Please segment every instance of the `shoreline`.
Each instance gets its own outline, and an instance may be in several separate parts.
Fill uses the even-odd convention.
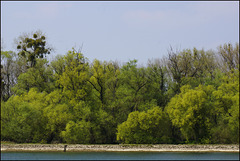
[[[172,144],[159,144],[149,145],[139,144],[141,145],[133,144],[134,145],[128,144],[121,144],[117,145],[111,144],[92,145],[76,144],[1,144],[1,152],[63,152],[64,150],[64,146],[67,145],[65,150],[67,151],[65,152],[235,152],[233,153],[238,152],[239,154],[239,145],[237,144],[225,145],[227,144],[221,145],[208,144],[198,145],[186,145],[182,144],[178,145]]]

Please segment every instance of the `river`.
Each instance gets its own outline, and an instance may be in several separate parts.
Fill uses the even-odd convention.
[[[1,152],[1,160],[239,160],[239,153],[221,152],[186,152]]]

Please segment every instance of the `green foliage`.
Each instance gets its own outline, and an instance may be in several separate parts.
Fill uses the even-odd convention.
[[[212,82],[213,81],[215,77],[214,73],[215,71],[218,67],[218,62],[216,61],[217,57],[215,56],[214,52],[210,51],[205,52],[204,50],[198,50],[195,48],[192,50],[188,49],[184,50],[181,52],[174,52],[172,49],[168,54],[168,60],[166,61],[167,65],[167,69],[170,76],[173,81],[169,84],[171,89],[173,90],[174,95],[180,93],[180,88],[184,85],[191,85],[192,87],[196,87],[200,84],[204,85],[209,78]]]
[[[18,54],[23,57],[26,57],[28,62],[30,62],[30,67],[34,67],[36,64],[36,59],[39,58],[43,58],[45,54],[50,54],[51,48],[47,48],[46,45],[46,40],[45,42],[46,37],[40,32],[36,32],[33,34],[33,38],[29,38],[28,36],[21,36],[20,35],[19,40],[17,43],[17,48],[19,51],[19,53]]]
[[[83,120],[81,120],[76,123],[72,121],[69,121],[66,126],[66,131],[62,131],[62,136],[66,142],[67,143],[74,144],[78,143],[83,144],[89,143],[90,141],[90,131],[91,123]]]
[[[214,110],[215,122],[215,126],[211,130],[213,141],[219,143],[234,143],[239,141],[239,71],[235,70],[229,74],[228,75],[228,76],[223,77],[223,82],[213,94],[214,99],[215,112]]]
[[[220,46],[218,52],[193,49],[189,49],[178,52],[171,50],[167,58],[150,60],[147,66],[137,66],[137,60],[132,60],[120,66],[117,62],[95,60],[90,64],[82,53],[77,52],[73,49],[63,56],[57,56],[50,63],[42,57],[51,51],[46,48],[44,36],[34,33],[31,38],[24,36],[19,38],[19,55],[9,51],[1,51],[1,141],[10,141],[18,143],[58,143],[81,144],[109,144],[113,143],[150,144],[182,143],[221,144],[234,144],[239,142],[239,61],[239,49],[238,44],[234,47],[230,44]]]
[[[2,140],[8,140],[20,143],[23,142],[40,142],[43,138],[44,140],[44,117],[42,113],[41,107],[41,103],[39,102],[35,99],[34,98],[35,103],[34,104],[24,100],[25,99],[29,100],[29,101],[33,98],[30,98],[32,91],[28,95],[21,97],[18,96],[12,97],[5,103],[1,103],[1,134]]]
[[[90,74],[91,76],[88,82],[92,87],[94,91],[94,94],[101,104],[102,108],[106,110],[108,104],[110,104],[116,97],[116,92],[118,84],[117,83],[118,76],[120,73],[120,72],[117,66],[112,63],[103,62],[103,63],[97,60],[94,60],[93,64],[90,69]],[[107,101],[110,99],[112,101]]]
[[[16,84],[13,88],[14,92],[19,95],[29,91],[31,87],[32,88],[36,88],[41,92],[43,91],[50,92],[52,91],[54,87],[52,73],[45,65],[47,62],[47,60],[43,59],[38,59],[34,68],[29,68],[26,72],[21,74],[18,78],[18,84]]]
[[[147,89],[147,90],[144,95],[145,100],[147,98],[149,102],[156,101],[157,105],[158,106],[164,108],[169,100],[169,95],[167,92],[168,81],[167,78],[167,70],[165,66],[163,66],[163,62],[158,59],[156,59],[156,60],[152,62],[150,60],[149,62],[147,70],[147,75],[148,81],[146,85]]]
[[[65,128],[67,123],[72,119],[72,115],[71,115],[69,106],[66,104],[58,104],[54,106],[52,105],[47,106],[44,110],[44,115],[47,119],[48,121],[46,125],[46,129],[49,137],[47,141],[47,142],[58,141],[63,141],[60,139],[62,139],[60,135],[61,131],[63,131]]]
[[[136,111],[129,114],[127,121],[124,122],[118,126],[117,139],[119,141],[123,143],[130,144],[144,144],[148,143],[152,144],[161,143],[170,143],[171,141],[170,121],[166,114],[158,107],[156,107],[146,112],[140,112]]]
[[[116,139],[116,126],[117,128],[116,120],[112,115],[101,109],[97,112],[97,117],[96,124],[99,128],[99,130],[101,138],[101,143],[114,143]]]
[[[89,87],[87,84],[88,79],[89,81],[88,70],[88,63],[85,63],[85,59],[81,53],[77,53],[73,51],[69,51],[67,55],[63,57],[66,64],[64,71],[61,75],[58,76],[57,84],[63,89],[63,94],[69,99],[71,104],[73,105],[77,103],[77,100],[84,100],[89,93]]]
[[[181,93],[172,98],[167,107],[166,108],[166,112],[168,113],[173,125],[179,128],[180,128],[181,132],[183,136],[186,140],[187,142],[192,141],[199,142],[199,139],[205,139],[209,137],[209,128],[211,127],[211,123],[209,114],[211,114],[212,106],[211,101],[209,100],[211,96],[211,94],[214,88],[211,86],[207,86],[205,87],[200,85],[200,86],[194,89],[191,89],[189,85],[188,85],[181,87]]]
[[[144,68],[143,67],[139,68],[138,69],[136,64],[137,62],[138,61],[134,60],[127,63],[127,64],[122,67],[122,71],[119,77],[120,80],[123,85],[119,87],[118,93],[125,104],[126,107],[129,112],[134,112],[132,111],[138,110],[140,104],[143,103],[144,100],[143,93],[147,92],[146,91],[146,86],[148,82],[147,75],[147,70]]]
[[[17,54],[11,51],[1,51],[1,98],[3,101],[7,101],[14,93],[15,92],[11,89],[17,84],[17,80],[18,76],[26,70],[23,64],[25,60],[20,58]]]
[[[221,69],[225,72],[230,72],[235,69],[239,69],[239,45],[240,44],[236,43],[235,48],[232,44],[228,43],[229,44],[220,45],[218,48],[218,53],[221,57],[222,59],[222,63],[223,63],[221,67]]]

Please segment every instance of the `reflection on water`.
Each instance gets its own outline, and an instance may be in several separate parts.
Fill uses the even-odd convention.
[[[10,152],[1,152],[1,160],[42,160],[46,159],[49,160],[239,160],[239,153],[230,153],[214,152],[203,153],[181,152],[128,152],[64,152]]]

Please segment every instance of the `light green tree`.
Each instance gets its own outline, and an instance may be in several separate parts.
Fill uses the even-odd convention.
[[[47,141],[48,143],[55,142],[62,142],[62,137],[60,136],[61,130],[62,132],[65,128],[68,122],[71,121],[73,116],[72,115],[69,108],[69,105],[65,104],[58,104],[56,105],[50,105],[45,108],[43,112],[44,112],[44,116],[46,117],[48,121],[46,125],[47,134],[48,138]]]
[[[87,83],[88,79],[89,81],[88,70],[89,66],[85,59],[81,53],[77,53],[74,51],[69,51],[65,57],[64,55],[64,59],[65,67],[64,72],[60,75],[59,75],[57,80],[57,84],[63,91],[63,95],[68,99],[70,104],[73,106],[79,101],[81,100],[85,100],[90,93],[90,88]]]
[[[8,101],[1,104],[1,132],[2,140],[8,140],[20,143],[38,142],[45,142],[46,140],[45,132],[46,119],[43,115],[42,110],[44,108],[44,104],[42,103],[44,99],[45,93],[37,93],[36,89],[31,89],[29,92],[24,95],[20,96],[12,96]]]
[[[88,144],[90,143],[91,135],[90,131],[91,125],[91,123],[89,122],[84,121],[86,120],[81,120],[76,123],[72,121],[69,121],[66,126],[66,130],[61,132],[61,134],[63,138],[66,142],[66,143],[75,144]]]
[[[173,126],[180,128],[180,130],[186,142],[207,142],[209,138],[209,130],[211,127],[211,115],[213,106],[211,100],[210,100],[212,93],[214,90],[213,86],[207,86],[205,87],[201,85],[195,89],[191,89],[189,85],[184,85],[186,86],[181,87],[181,91],[180,94],[174,96],[169,103],[166,108],[166,112],[167,112],[172,122]]]
[[[128,144],[142,144],[149,143],[147,144],[165,143],[169,143],[171,142],[171,138],[170,121],[166,114],[163,112],[161,108],[157,107],[154,108],[146,112],[142,111],[144,112],[135,111],[129,114],[127,121],[124,122],[118,126],[117,139],[120,142]]]

